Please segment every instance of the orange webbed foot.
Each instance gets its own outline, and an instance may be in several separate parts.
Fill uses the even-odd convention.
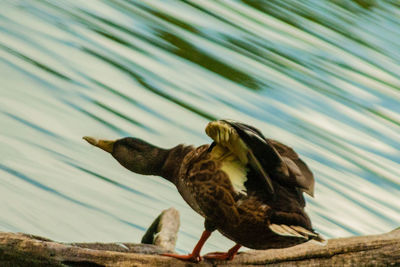
[[[205,232],[204,230],[200,239],[191,253],[187,255],[171,254],[167,253],[163,254],[160,255],[171,257],[185,261],[198,262],[199,262],[203,259],[202,258],[200,255],[201,248],[202,248],[204,244],[211,234],[211,231],[205,230]]]
[[[231,248],[228,252],[215,252],[209,253],[203,256],[205,259],[214,260],[231,260],[234,258],[241,246],[240,244],[236,244],[235,246]]]
[[[196,263],[201,261],[202,259],[203,258],[199,255],[190,254],[186,255],[172,254],[165,253],[160,255],[165,256],[171,257],[185,261],[195,262]]]

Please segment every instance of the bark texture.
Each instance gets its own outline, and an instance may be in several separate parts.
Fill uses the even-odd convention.
[[[226,265],[233,266],[254,266],[258,265],[279,266],[400,266],[400,227],[386,234],[334,239],[330,239],[325,247],[310,242],[290,248],[260,251],[252,250],[238,254],[232,262],[212,262],[204,261],[197,264],[184,262],[179,260],[159,255],[174,249],[179,223],[179,213],[173,208],[163,212],[154,222],[143,238],[143,242],[151,244],[115,243],[65,243],[55,242],[46,238],[25,234],[0,232],[0,266],[222,266]]]

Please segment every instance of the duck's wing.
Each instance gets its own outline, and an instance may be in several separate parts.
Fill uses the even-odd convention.
[[[269,192],[274,194],[274,190],[271,179],[266,169],[274,168],[279,168],[280,164],[282,161],[272,145],[268,145],[266,139],[258,131],[243,124],[228,120],[221,120],[219,121],[214,121],[209,123],[206,128],[206,133],[213,139],[216,144],[226,147],[230,151],[237,156],[243,165],[250,164],[253,169],[258,173]],[[265,158],[267,165],[259,160],[261,158]]]
[[[270,139],[270,142],[278,152],[281,156],[283,160],[287,165],[292,177],[294,176],[297,186],[304,192],[310,195],[310,196],[314,196],[314,186],[315,182],[313,174],[306,164],[301,160],[296,152],[291,148],[275,140]]]
[[[243,164],[250,164],[253,169],[262,177],[267,189],[272,193],[274,192],[271,177],[279,177],[280,182],[299,188],[303,191],[313,195],[314,180],[312,174],[304,163],[292,149],[276,141],[265,138],[259,130],[249,125],[231,120],[210,121],[206,128],[206,133],[218,144],[226,147],[240,159]]]

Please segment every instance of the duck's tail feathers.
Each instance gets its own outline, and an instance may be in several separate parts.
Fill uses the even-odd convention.
[[[306,240],[310,240],[314,243],[316,243],[320,245],[325,245],[327,244],[327,240],[325,239],[319,234],[304,228],[304,227],[300,226],[292,225],[289,226],[284,224],[272,224],[270,225],[269,226],[270,230],[279,235],[283,236],[287,236],[301,238]]]
[[[323,246],[327,245],[328,242],[329,241],[322,236],[323,235],[317,234],[317,237],[312,238],[311,241],[312,243]]]

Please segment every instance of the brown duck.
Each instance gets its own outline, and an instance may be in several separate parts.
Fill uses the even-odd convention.
[[[128,137],[113,141],[100,140],[90,137],[83,138],[90,143],[110,153],[124,167],[138,174],[161,176],[174,184],[186,202],[197,212],[205,218],[205,231],[190,255],[166,254],[168,256],[191,261],[201,261],[200,250],[213,231],[217,230],[237,244],[226,253],[217,252],[206,254],[204,258],[213,259],[229,260],[234,257],[241,246],[256,249],[285,248],[311,240],[323,243],[323,238],[312,229],[311,221],[304,210],[305,204],[303,192],[313,196],[314,188],[313,174],[293,149],[277,141],[265,138],[259,130],[251,126],[231,120],[221,120],[208,123],[206,133],[215,141],[210,145],[203,145],[198,147],[179,145],[170,149],[159,148],[140,139]]]

